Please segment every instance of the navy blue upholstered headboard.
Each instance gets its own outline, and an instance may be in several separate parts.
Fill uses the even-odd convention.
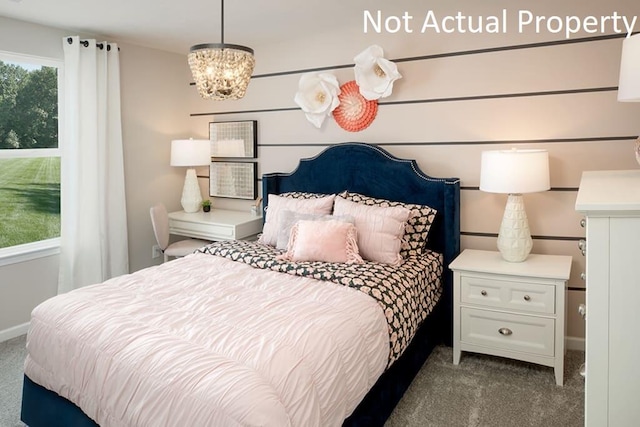
[[[272,173],[264,175],[262,180],[264,201],[264,207],[268,204],[268,194],[278,194],[294,191],[299,191],[330,194],[346,190],[384,199],[411,203],[424,204],[435,208],[438,212],[436,220],[429,233],[429,248],[443,253],[447,266],[459,252],[460,247],[459,218],[459,204],[460,190],[458,178],[432,178],[421,171],[414,160],[399,159],[378,146],[361,143],[346,143],[331,146],[313,158],[301,159],[298,168],[290,173]]]
[[[262,181],[264,206],[268,205],[268,194],[278,194],[294,191],[298,191],[331,194],[346,190],[389,200],[428,205],[438,211],[437,217],[429,233],[428,244],[430,248],[443,254],[445,265],[445,292],[449,305],[452,286],[452,274],[446,267],[460,252],[460,182],[458,178],[436,178],[430,177],[420,170],[415,160],[399,159],[378,146],[362,143],[345,143],[331,146],[313,158],[301,159],[298,168],[290,173],[271,173],[263,175]]]

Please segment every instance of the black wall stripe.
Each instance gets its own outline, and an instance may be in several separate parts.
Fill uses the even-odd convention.
[[[612,136],[584,137],[549,139],[495,140],[446,141],[399,142],[381,142],[375,144],[381,146],[435,146],[442,145],[446,146],[459,145],[488,145],[511,144],[561,143],[590,142],[619,141],[632,141],[637,139],[637,135],[631,135],[627,136]],[[309,147],[313,146],[322,147],[333,145],[332,143],[293,143],[289,144],[279,143],[258,143],[258,147]]]
[[[577,187],[552,187],[547,191],[568,192],[574,192],[579,190],[579,188]],[[474,191],[478,191],[481,189],[477,186],[461,186],[460,189],[463,190]]]
[[[469,101],[493,99],[515,98],[524,97],[549,96],[598,92],[617,91],[618,87],[616,85],[611,87],[586,88],[578,89],[573,89],[549,91],[528,92],[499,94],[457,97],[439,98],[412,100],[386,101],[380,102],[377,105],[397,105],[406,104],[427,103],[450,102]]]
[[[403,105],[416,104],[450,102],[472,101],[496,99],[518,98],[527,97],[550,96],[602,92],[617,91],[617,86],[603,87],[547,91],[495,94],[458,97],[438,98],[432,98],[412,100],[384,101],[378,103],[378,106]],[[298,107],[283,107],[285,108],[264,109],[242,110],[212,112],[196,113],[190,113],[191,117],[201,116],[258,113],[265,113],[289,111],[302,110]]]
[[[535,235],[531,235],[532,239],[541,240],[566,241],[576,241],[584,240],[584,235],[583,237],[563,236],[553,236]],[[460,231],[461,236],[484,237],[497,238],[499,233],[470,232],[466,231]]]
[[[547,191],[566,192],[574,192],[578,191],[579,187],[552,187]],[[480,191],[479,187],[477,186],[461,186],[460,188],[461,190],[474,191]]]
[[[201,116],[218,115],[241,114],[254,113],[277,112],[289,111],[302,110],[298,107],[283,107],[285,108],[263,109],[244,110],[228,111],[215,112],[197,113],[191,113],[190,116],[193,117]]]
[[[396,63],[420,61],[444,58],[508,51],[574,44],[595,42],[622,38],[626,37],[626,34],[610,34],[608,35],[596,36],[570,39],[514,45],[459,51],[442,53],[393,59],[389,60]],[[275,77],[298,74],[348,68],[354,67],[355,64],[342,64],[277,72],[258,74],[252,76],[252,79]],[[189,85],[196,85],[192,81]]]

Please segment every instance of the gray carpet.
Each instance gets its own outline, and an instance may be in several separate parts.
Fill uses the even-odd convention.
[[[565,387],[556,387],[552,368],[488,356],[463,353],[460,366],[452,365],[452,349],[448,347],[437,347],[384,427],[509,427],[513,426],[576,427],[583,425],[583,404],[584,380],[579,374],[579,366],[584,360],[584,352],[569,351],[565,360]],[[25,427],[19,420],[23,365],[25,355],[25,335],[0,344],[0,427]]]
[[[6,341],[0,343],[0,427],[21,427],[26,426],[19,419],[21,397],[22,389],[23,365],[26,355],[25,342],[26,336],[25,335]]]

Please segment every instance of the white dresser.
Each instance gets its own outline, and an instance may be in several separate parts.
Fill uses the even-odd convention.
[[[584,214],[586,219],[586,356],[585,425],[589,427],[623,427],[640,425],[640,170],[626,171],[592,171],[583,173],[576,203],[576,210]]]
[[[511,358],[554,367],[556,384],[563,385],[565,325],[565,287],[570,274],[572,257],[532,254],[523,262],[508,262],[503,260],[499,252],[466,249],[449,265],[454,274],[454,323],[453,364],[458,365],[462,351],[467,351]]]

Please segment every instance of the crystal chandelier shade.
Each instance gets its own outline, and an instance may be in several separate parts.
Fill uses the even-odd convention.
[[[203,44],[192,47],[188,57],[189,64],[198,92],[202,98],[212,100],[240,99],[244,96],[252,74],[255,63],[252,50],[241,46],[225,44]]]
[[[221,43],[198,44],[191,47],[188,57],[188,61],[198,92],[203,99],[212,100],[232,100],[244,97],[255,65],[254,51],[250,48],[244,46],[224,43],[224,0],[221,0]]]

